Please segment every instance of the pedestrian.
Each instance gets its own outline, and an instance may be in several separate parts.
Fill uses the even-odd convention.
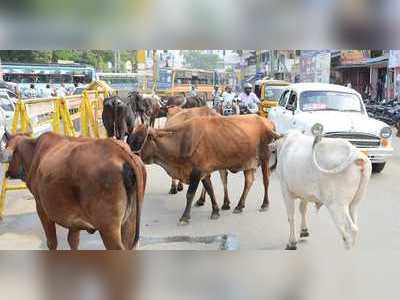
[[[61,83],[61,85],[59,89],[57,91],[57,96],[63,98],[67,95],[67,91],[66,91],[64,83]]]
[[[52,96],[52,92],[50,84],[46,84],[46,86],[44,90],[43,89],[42,97],[45,98],[51,98]]]
[[[196,97],[197,95],[196,87],[193,83],[191,86],[191,91],[190,89],[189,95],[192,97]]]
[[[36,98],[37,96],[37,92],[34,84],[32,84],[34,83],[30,84],[30,87],[27,93],[27,97],[30,99],[32,98]]]
[[[382,77],[380,77],[378,78],[377,87],[377,102],[381,102],[383,99],[384,86],[384,82]]]

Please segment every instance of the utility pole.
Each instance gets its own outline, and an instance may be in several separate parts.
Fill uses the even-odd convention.
[[[155,92],[157,87],[158,73],[158,66],[157,53],[157,49],[153,49],[152,55],[153,63],[153,91]]]

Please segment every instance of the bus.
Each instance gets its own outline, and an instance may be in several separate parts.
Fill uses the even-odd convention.
[[[213,91],[213,87],[215,83],[215,71],[196,69],[177,68],[173,69],[167,68],[160,68],[158,75],[157,82],[157,92],[162,94],[173,95],[187,93],[190,91],[192,85],[195,85],[197,90],[198,94],[206,96],[207,100],[211,98],[211,94]]]
[[[95,71],[94,67],[88,65],[75,63],[59,64],[60,63],[40,64],[12,63],[2,63],[3,80],[12,83],[17,84],[22,97],[26,96],[31,84],[35,84],[35,88],[37,92],[37,97],[41,97],[43,91],[47,84],[51,84],[52,88],[58,89],[63,83],[67,90],[73,90],[75,83],[85,85],[91,83],[95,78]]]
[[[140,76],[136,73],[103,73],[97,72],[96,74],[96,78],[105,82],[109,85],[114,89],[119,90],[138,90],[139,88],[139,82]]]

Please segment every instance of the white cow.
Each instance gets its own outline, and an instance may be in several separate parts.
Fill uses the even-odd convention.
[[[320,140],[311,136],[307,136],[296,131],[290,131],[287,135],[277,142],[277,155],[278,159],[277,168],[280,179],[281,187],[287,211],[290,228],[290,237],[286,250],[296,250],[296,240],[294,219],[295,209],[295,200],[300,198],[301,226],[301,232],[300,237],[305,237],[309,235],[306,217],[308,202],[313,202],[319,207],[324,204],[329,211],[343,239],[346,250],[354,245],[358,230],[357,223],[357,205],[364,196],[371,174],[372,166],[367,156],[347,141],[342,139],[324,138]]]

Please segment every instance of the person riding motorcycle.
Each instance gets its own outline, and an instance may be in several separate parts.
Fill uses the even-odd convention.
[[[222,99],[221,114],[225,115],[230,114],[228,115],[235,114],[238,110],[237,106],[236,108],[236,103],[235,99],[236,97],[235,93],[233,93],[232,89],[230,86],[226,86],[225,91],[222,95]]]
[[[239,96],[241,111],[241,113],[249,113],[254,114],[258,112],[258,108],[260,104],[260,101],[256,94],[252,91],[252,85],[249,83],[245,83],[243,87],[243,91]]]

